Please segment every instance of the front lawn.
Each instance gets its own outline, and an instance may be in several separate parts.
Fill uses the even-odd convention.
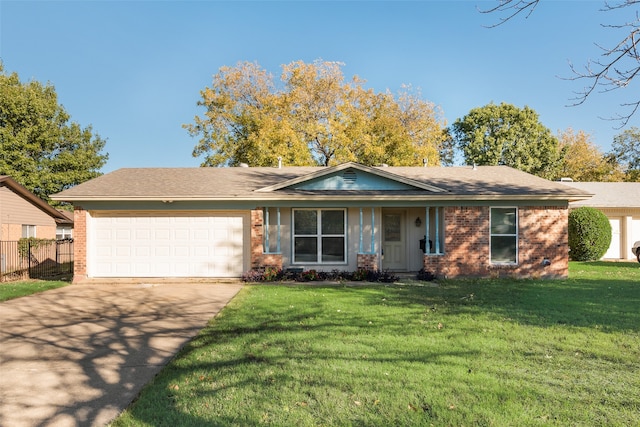
[[[70,282],[62,281],[27,280],[29,281],[7,282],[0,282],[0,302],[49,290],[69,285]]]
[[[636,263],[571,263],[570,280],[554,281],[478,280],[404,283],[399,285],[334,286],[322,285],[249,285],[145,388],[137,400],[112,426],[321,426],[466,426],[597,425],[620,426],[637,425],[640,415],[640,266]]]

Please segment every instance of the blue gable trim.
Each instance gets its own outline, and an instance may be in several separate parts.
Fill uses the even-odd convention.
[[[257,192],[271,192],[284,189],[312,190],[367,190],[371,191],[411,190],[426,190],[432,193],[444,193],[448,191],[423,182],[403,177],[380,168],[376,168],[362,165],[352,162],[336,166],[321,168],[315,172],[287,180],[270,186],[255,190]],[[357,174],[365,174],[364,187],[359,187]],[[348,188],[344,184],[349,184]]]
[[[397,181],[352,168],[338,171],[313,179],[289,187],[298,190],[394,190],[416,190],[416,187]]]

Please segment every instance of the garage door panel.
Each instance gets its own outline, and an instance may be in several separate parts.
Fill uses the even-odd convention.
[[[608,218],[611,226],[611,233],[612,233],[610,245],[603,257],[605,259],[619,259],[621,256],[620,248],[621,244],[621,218]]]
[[[155,216],[151,215],[136,217],[100,217],[92,218],[93,238],[89,269],[91,276],[98,277],[237,277],[242,276],[244,263],[243,248],[243,215],[237,214],[233,216]]]

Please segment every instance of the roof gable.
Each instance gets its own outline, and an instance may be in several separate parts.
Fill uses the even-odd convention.
[[[54,208],[9,176],[5,175],[0,175],[0,186],[7,188],[17,195],[19,196],[50,216],[58,223],[67,223],[72,224],[74,220]]]
[[[434,193],[444,193],[446,190],[418,181],[385,171],[384,169],[368,167],[357,163],[350,162],[336,166],[326,168],[273,185],[255,190],[259,192],[271,192],[285,189],[311,191],[341,191],[387,191],[410,190],[424,190]]]

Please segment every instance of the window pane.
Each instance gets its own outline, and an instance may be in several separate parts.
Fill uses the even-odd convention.
[[[516,234],[516,208],[491,208],[491,234]]]
[[[322,237],[322,262],[345,262],[344,243],[344,237]]]
[[[36,232],[35,234],[36,226],[34,225],[22,225],[22,236],[23,238],[36,237]]]
[[[516,236],[491,236],[491,261],[495,263],[516,263]]]
[[[344,234],[344,211],[340,210],[324,210],[321,212],[322,218],[322,234]]]
[[[383,221],[384,227],[384,240],[387,242],[398,242],[402,240],[401,219],[401,215],[397,214],[386,214]]]
[[[317,234],[317,212],[313,210],[297,210],[294,214],[294,234],[298,235],[303,234]]]
[[[316,237],[296,237],[295,240],[294,258],[294,262],[317,262],[317,244],[318,242]]]

